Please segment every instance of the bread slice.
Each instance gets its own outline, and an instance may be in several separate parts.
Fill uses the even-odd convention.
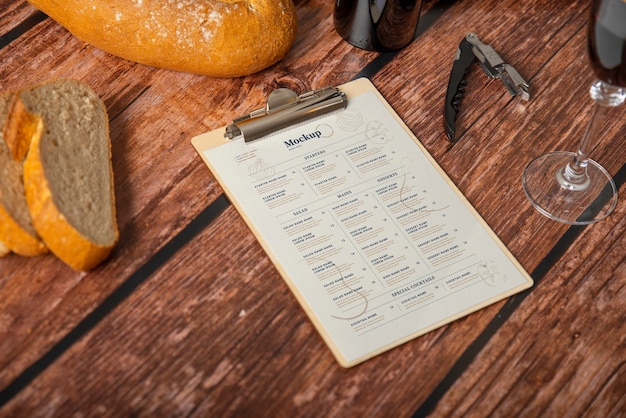
[[[0,132],[0,241],[7,247],[15,253],[26,256],[33,256],[46,253],[48,249],[39,238],[33,226],[27,204],[23,182],[23,171],[22,160],[15,160],[5,138],[4,132]],[[15,95],[9,94],[0,95],[0,126],[5,126],[11,105]]]
[[[63,261],[76,270],[85,271],[92,269],[109,256],[119,237],[116,214],[108,116],[104,104],[91,88],[75,80],[58,80],[21,91],[18,95],[23,111],[40,118],[43,129],[34,135],[24,164],[24,181],[26,198],[36,231],[50,250]],[[19,114],[11,115],[26,121],[30,119]],[[15,112],[20,113],[19,107],[14,107]]]

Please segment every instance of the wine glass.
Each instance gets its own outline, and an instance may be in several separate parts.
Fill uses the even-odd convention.
[[[576,152],[557,151],[539,157],[529,163],[522,176],[523,187],[527,197],[537,210],[552,219],[569,224],[584,225],[597,222],[607,217],[615,208],[617,201],[617,190],[611,175],[599,164],[588,157],[601,131],[603,115],[608,108],[618,106],[626,100],[626,0],[593,0],[588,30],[588,45],[592,68],[599,79],[591,85],[590,94],[595,103],[589,124]]]

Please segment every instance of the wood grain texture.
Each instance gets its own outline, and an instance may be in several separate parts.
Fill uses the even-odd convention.
[[[150,68],[116,58],[78,40],[53,21],[46,18],[0,49],[0,90],[7,91],[55,78],[72,77],[88,83],[103,99],[109,111],[121,241],[109,261],[89,274],[76,273],[51,256],[26,258],[10,255],[0,261],[0,416],[114,416],[405,417],[417,412],[435,416],[622,416],[626,408],[626,206],[622,197],[613,216],[592,228],[570,228],[540,216],[525,199],[521,186],[521,171],[530,159],[552,149],[573,149],[585,129],[591,103],[587,92],[592,75],[587,63],[585,37],[588,2],[582,0],[458,1],[411,45],[391,58],[357,49],[342,41],[332,27],[332,1],[298,0],[299,29],[296,41],[284,60],[265,71],[245,78],[216,79]],[[193,226],[224,198],[218,184],[192,148],[190,138],[228,123],[231,119],[259,106],[273,89],[284,86],[299,91],[347,82],[376,59],[386,64],[371,77],[376,86],[526,269],[536,273],[537,285],[527,293],[493,305],[347,370],[338,364],[232,205],[205,226]],[[443,97],[454,55],[461,37],[473,30],[531,82],[532,98],[527,104],[511,97],[498,80],[489,81],[476,64],[468,74],[469,85],[458,122],[460,141],[451,147],[442,128]],[[606,123],[603,139],[593,154],[612,174],[619,174],[626,161],[626,123]],[[38,13],[24,1],[0,0],[0,37]],[[33,379],[5,400],[1,395],[24,375]],[[623,108],[612,111],[611,120],[623,120]],[[437,6],[436,1],[427,1],[425,10]],[[41,370],[29,369],[43,359]],[[78,338],[65,345],[68,334]]]

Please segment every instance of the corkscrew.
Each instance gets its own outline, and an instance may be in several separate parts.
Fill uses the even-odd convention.
[[[474,60],[478,61],[483,70],[489,78],[499,78],[512,96],[518,96],[527,102],[530,98],[530,86],[513,66],[506,63],[491,46],[482,43],[475,33],[469,32],[464,38],[459,45],[451,73],[445,100],[444,119],[446,133],[451,142],[455,142],[455,123],[467,85],[465,78],[467,71]]]

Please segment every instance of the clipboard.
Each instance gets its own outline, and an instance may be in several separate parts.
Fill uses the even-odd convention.
[[[269,98],[266,106],[234,120],[233,124],[192,138],[192,143],[252,232],[341,366],[351,367],[453,321],[532,286],[531,278],[368,79],[361,78],[335,88],[323,88],[303,95],[282,91]],[[257,123],[271,121],[271,130]],[[297,108],[297,115],[283,116]]]

